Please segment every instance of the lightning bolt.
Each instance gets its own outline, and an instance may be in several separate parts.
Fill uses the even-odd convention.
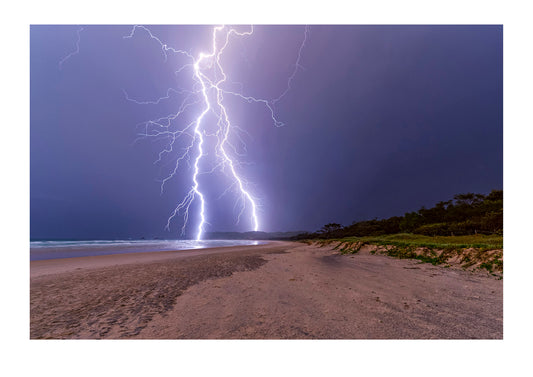
[[[272,100],[272,104],[274,104],[278,102],[290,91],[292,87],[291,86],[292,82],[298,71],[298,69],[304,69],[304,68],[300,63],[302,56],[302,52],[306,44],[309,33],[309,26],[305,26],[304,38],[298,52],[298,56],[295,64],[294,65],[294,69],[287,82],[287,86],[285,90],[280,96],[275,99]]]
[[[174,153],[179,141],[183,144],[177,153],[173,169],[161,182],[161,194],[166,183],[176,175],[184,162],[192,171],[190,188],[181,202],[174,208],[167,221],[165,228],[170,231],[171,223],[175,217],[181,214],[183,221],[180,234],[184,236],[190,216],[191,207],[196,200],[199,204],[198,215],[199,220],[196,229],[196,240],[201,240],[208,224],[206,213],[206,198],[201,189],[199,178],[202,174],[208,174],[220,169],[232,182],[224,191],[220,198],[233,189],[239,194],[234,207],[238,207],[237,224],[247,210],[249,214],[251,228],[257,232],[260,226],[257,200],[248,189],[249,184],[239,172],[238,148],[230,142],[230,134],[236,134],[240,142],[245,145],[240,135],[244,130],[231,122],[229,113],[224,103],[225,96],[232,96],[249,103],[254,103],[263,105],[277,128],[285,124],[277,119],[274,107],[291,89],[292,82],[299,69],[303,69],[300,63],[303,51],[309,35],[309,26],[305,27],[304,37],[299,49],[294,68],[281,95],[274,99],[268,100],[244,94],[240,91],[227,89],[229,82],[220,59],[232,39],[250,37],[255,32],[252,25],[248,31],[239,31],[235,28],[222,25],[213,27],[210,52],[202,52],[195,58],[190,52],[173,48],[162,41],[145,26],[135,25],[125,39],[132,39],[137,32],[144,32],[160,46],[166,63],[170,54],[182,56],[187,61],[175,70],[176,76],[189,71],[194,82],[192,90],[169,88],[164,95],[157,99],[144,101],[133,99],[124,91],[125,99],[141,105],[156,105],[176,94],[185,96],[175,112],[160,118],[147,121],[139,125],[142,129],[137,140],[149,137],[168,140],[166,147],[159,153],[159,157],[154,163],[162,162],[164,155]],[[204,169],[207,138],[216,138],[216,144],[211,152],[217,157],[212,169]],[[180,122],[191,110],[196,108],[201,104],[202,108],[198,116],[191,122]],[[215,117],[216,132],[210,133],[206,126],[206,118],[208,114]],[[175,123],[181,123],[181,127],[175,128]]]
[[[75,45],[76,47],[76,49],[72,52],[67,55],[59,61],[59,69],[61,70],[64,63],[66,61],[72,57],[73,56],[79,53],[80,49],[80,46],[79,46],[81,38],[80,34],[84,29],[83,27],[79,27],[77,31],[77,40]]]

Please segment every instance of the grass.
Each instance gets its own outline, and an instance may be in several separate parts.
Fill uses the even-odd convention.
[[[503,235],[486,235],[450,236],[429,236],[403,233],[390,235],[358,237],[350,237],[337,239],[319,240],[313,240],[323,244],[337,243],[335,248],[342,253],[356,254],[364,245],[372,245],[383,246],[386,254],[393,257],[415,259],[435,265],[444,264],[454,255],[462,255],[462,267],[467,268],[477,263],[482,262],[479,267],[491,273],[495,270],[503,272],[503,263],[500,257],[495,256],[488,259],[489,255],[483,252],[490,250],[503,250]],[[466,254],[461,252],[466,249],[473,249],[472,259]],[[377,252],[373,249],[372,254]],[[425,249],[421,253],[420,249]]]
[[[397,234],[379,236],[351,237],[332,240],[339,242],[358,243],[380,245],[384,246],[389,245],[401,247],[426,247],[430,249],[449,250],[454,250],[470,248],[474,248],[481,251],[499,249],[503,249],[503,236],[499,235],[486,235],[450,236],[430,236],[401,233]]]

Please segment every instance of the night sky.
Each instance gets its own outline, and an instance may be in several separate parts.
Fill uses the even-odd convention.
[[[275,105],[276,117],[286,125],[275,128],[264,106],[229,98],[226,105],[233,122],[243,130],[240,135],[246,146],[235,140],[242,164],[237,169],[250,183],[246,186],[260,202],[260,231],[316,230],[326,223],[335,222],[347,225],[360,220],[389,217],[431,206],[458,193],[473,192],[487,193],[503,187],[503,34],[502,26],[324,26],[312,25],[291,90]],[[168,233],[164,229],[169,216],[191,186],[190,171],[184,166],[160,193],[161,180],[172,170],[175,159],[171,154],[154,164],[167,141],[151,139],[137,140],[140,123],[176,112],[184,96],[175,93],[158,104],[139,105],[127,100],[124,94],[143,102],[165,96],[168,88],[187,88],[191,85],[190,73],[174,74],[184,59],[174,54],[165,59],[159,44],[141,31],[126,40],[133,26],[85,26],[80,33],[79,51],[60,64],[61,60],[76,50],[78,26],[31,26],[30,35],[30,235],[32,239],[178,237],[183,220],[175,218]],[[265,99],[277,98],[285,89],[304,36],[304,25],[290,26],[256,26],[253,36],[233,40],[224,54],[224,65],[233,90]],[[208,231],[244,231],[251,230],[246,211],[238,224],[234,192],[217,199],[227,186],[222,174],[201,177],[208,201]],[[211,26],[157,26],[148,26],[154,35],[170,46],[188,51],[195,56],[210,49]],[[190,228],[198,222],[195,205],[191,206]]]

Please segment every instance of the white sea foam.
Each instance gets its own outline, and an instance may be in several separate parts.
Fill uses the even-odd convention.
[[[200,241],[192,240],[87,240],[83,241],[30,241],[30,260],[38,260],[62,258],[116,254],[138,252],[164,251],[171,250],[186,250],[219,247],[234,246],[257,245],[265,243],[261,241],[249,240],[204,240]]]

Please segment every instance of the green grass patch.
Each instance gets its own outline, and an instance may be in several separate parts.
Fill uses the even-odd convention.
[[[480,234],[476,235],[452,236],[429,236],[414,234],[401,233],[399,234],[385,235],[379,236],[349,237],[340,239],[330,240],[337,242],[342,242],[381,245],[383,246],[390,245],[402,248],[415,247],[413,248],[424,247],[429,249],[446,250],[456,250],[470,248],[474,248],[482,251],[499,249],[503,249],[503,236],[499,235],[484,235]]]
[[[449,267],[448,261],[450,257],[462,255],[461,266],[466,269],[481,261],[479,268],[485,269],[490,273],[498,271],[503,273],[503,262],[497,256],[488,260],[483,258],[483,252],[490,250],[503,250],[503,235],[482,235],[444,236],[431,236],[401,233],[381,236],[351,237],[336,239],[321,239],[309,240],[324,246],[327,245],[336,244],[334,249],[344,254],[355,254],[365,245],[374,245],[383,247],[380,252],[396,258],[407,259],[415,259],[435,265],[443,264]],[[463,254],[463,249],[475,249],[474,254]],[[370,253],[374,255],[377,251],[374,248]]]

